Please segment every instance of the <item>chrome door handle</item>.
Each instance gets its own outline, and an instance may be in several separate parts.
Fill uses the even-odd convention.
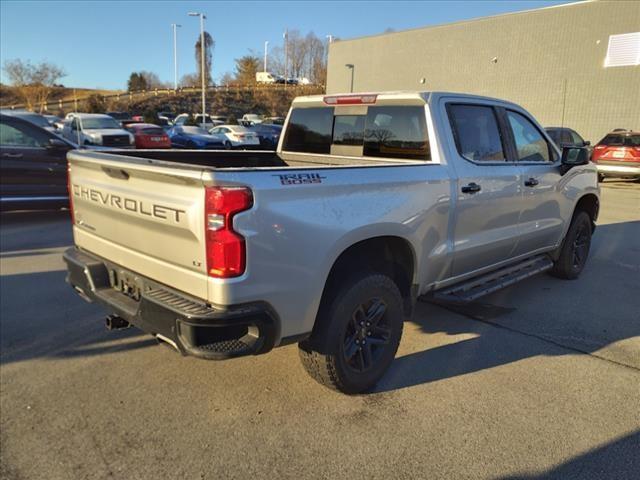
[[[2,154],[3,157],[12,158],[22,158],[24,154],[20,153],[10,153],[6,152]]]
[[[540,182],[536,179],[532,177],[526,180],[525,179],[524,185],[528,187],[534,187],[538,185],[539,183]]]

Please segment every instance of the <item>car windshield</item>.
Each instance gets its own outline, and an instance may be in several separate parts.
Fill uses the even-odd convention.
[[[81,121],[83,129],[120,129],[121,127],[119,123],[114,119],[110,117],[90,117],[88,118],[82,118]]]
[[[208,132],[204,129],[200,127],[196,126],[184,126],[183,128],[182,126],[182,131],[187,134],[194,135],[208,135]]]
[[[600,143],[601,145],[610,146],[624,146],[635,147],[640,146],[640,134],[627,135],[613,134],[608,134]]]

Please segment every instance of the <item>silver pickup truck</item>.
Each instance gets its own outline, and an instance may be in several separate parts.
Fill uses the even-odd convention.
[[[400,92],[300,97],[293,102],[276,152],[236,151],[74,151],[69,153],[69,184],[75,246],[65,253],[69,282],[83,298],[103,305],[113,314],[106,318],[110,329],[135,325],[183,353],[211,360],[264,352],[297,341],[304,368],[320,383],[348,394],[371,389],[393,361],[404,325],[419,295],[465,302],[545,270],[563,278],[575,279],[585,266],[599,208],[598,176],[586,150],[572,147],[560,151],[537,122],[521,107],[501,100],[450,93]]]

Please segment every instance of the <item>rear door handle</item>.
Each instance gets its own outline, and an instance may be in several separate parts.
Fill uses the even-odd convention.
[[[12,158],[22,158],[24,154],[20,153],[10,153],[6,152],[2,154],[3,157]]]
[[[467,185],[462,187],[461,189],[462,193],[470,193],[472,194],[481,191],[481,186],[475,183],[476,182],[472,182]]]
[[[534,187],[538,185],[539,183],[540,182],[536,179],[532,177],[526,180],[525,179],[524,185],[528,187]]]

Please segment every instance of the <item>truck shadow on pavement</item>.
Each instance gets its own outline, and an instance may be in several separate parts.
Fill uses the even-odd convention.
[[[500,477],[500,480],[550,480],[554,479],[563,480],[579,480],[588,478],[624,480],[637,479],[640,471],[640,455],[636,454],[640,451],[640,431],[636,431],[600,447],[591,450],[584,454],[577,456],[566,462],[562,463],[554,468],[538,474],[528,474]]]
[[[640,245],[628,240],[640,237],[640,221],[598,226],[592,245],[589,262],[579,280],[571,281],[557,279],[547,274],[542,274],[481,299],[480,314],[474,319],[474,312],[456,312],[433,304],[418,302],[412,320],[422,333],[429,334],[431,348],[422,351],[414,338],[411,343],[410,353],[398,356],[373,392],[387,392],[480,371],[540,355],[555,356],[570,354],[593,354],[602,349],[608,349],[606,359],[640,370],[640,316],[633,300],[640,289]],[[613,345],[636,337],[638,341],[621,348]],[[407,323],[405,331],[409,331],[412,325]]]

